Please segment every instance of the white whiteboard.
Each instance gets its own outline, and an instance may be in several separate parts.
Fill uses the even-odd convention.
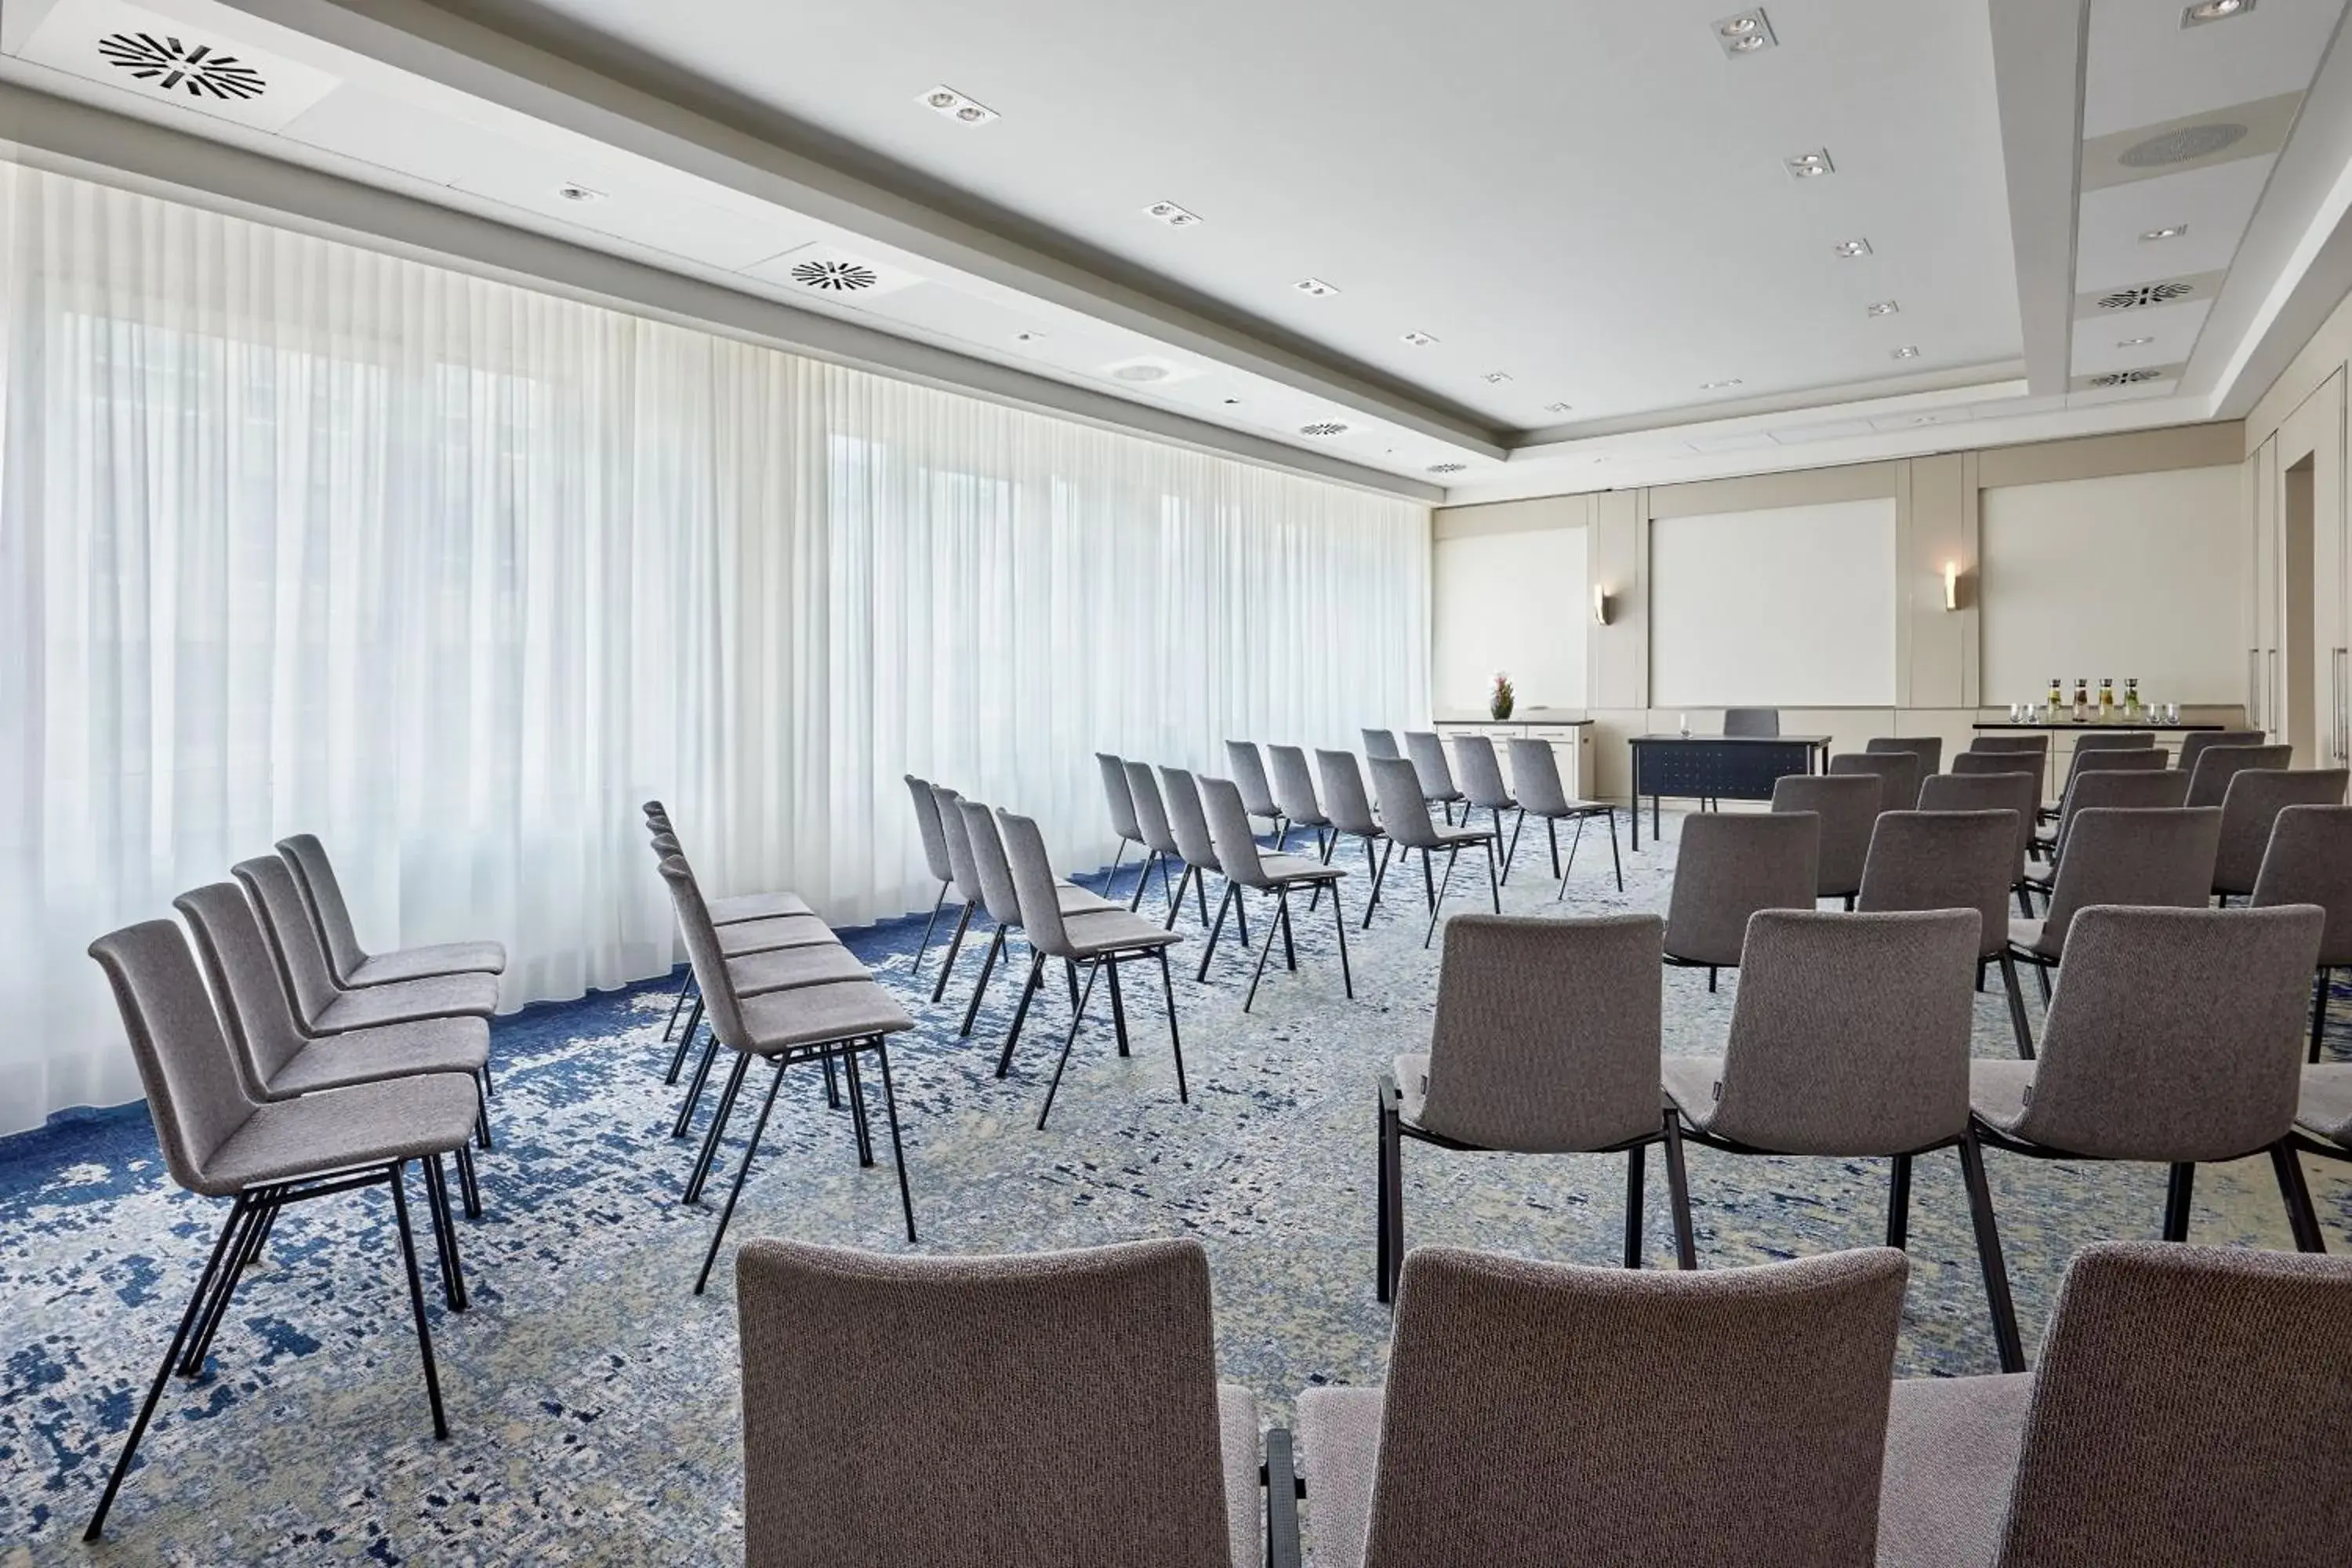
[[[2042,699],[2051,679],[2114,678],[2119,699],[2124,680],[2137,677],[2147,700],[2225,704],[2243,700],[2245,656],[2239,640],[2241,580],[2240,471],[2236,467],[2215,467],[1991,489],[1981,494],[1981,573],[1982,697],[1989,705]]]
[[[1651,532],[1651,631],[1652,706],[1663,708],[1888,706],[1896,700],[1896,508],[1892,497],[1874,500],[1654,520]]]
[[[1432,712],[1485,711],[1495,674],[1510,673],[1520,714],[1534,707],[1580,710],[1586,707],[1586,628],[1590,624],[1586,530],[1575,527],[1443,537],[1433,544],[1433,626]]]

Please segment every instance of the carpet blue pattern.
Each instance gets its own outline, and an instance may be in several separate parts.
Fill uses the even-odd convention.
[[[688,1293],[752,1112],[744,1109],[703,1206],[677,1202],[695,1145],[668,1137],[678,1093],[661,1086],[672,979],[505,1017],[494,1030],[496,1152],[481,1157],[487,1217],[459,1226],[474,1308],[432,1316],[453,1437],[432,1440],[386,1196],[380,1189],[290,1210],[241,1288],[201,1382],[173,1381],[100,1546],[78,1537],[226,1209],[171,1187],[142,1108],[68,1115],[0,1145],[0,1568],[39,1563],[724,1563],[741,1560],[731,1257],[735,1241],[764,1234],[896,1250],[906,1246],[879,1114],[877,1167],[859,1169],[845,1113],[826,1109],[815,1068],[793,1068],[707,1296]],[[1358,999],[1343,1001],[1328,909],[1297,918],[1298,973],[1276,952],[1255,1012],[1239,1011],[1253,959],[1227,936],[1206,984],[1192,981],[1202,933],[1188,908],[1175,971],[1192,1103],[1178,1103],[1157,984],[1128,987],[1134,1056],[1118,1058],[1098,996],[1045,1134],[1033,1128],[1068,1010],[1058,985],[1042,994],[1009,1080],[992,1075],[1017,983],[1001,968],[973,1037],[955,1036],[981,958],[971,942],[942,1005],[927,1001],[941,943],[915,979],[919,918],[851,933],[848,941],[922,1024],[891,1051],[922,1250],[993,1253],[1185,1233],[1212,1256],[1223,1372],[1284,1420],[1300,1387],[1380,1380],[1389,1318],[1372,1298],[1373,1079],[1395,1055],[1424,1047],[1436,982],[1435,949],[1423,952],[1418,869],[1397,867],[1370,930],[1356,930],[1367,880],[1360,869],[1345,888]],[[1406,1147],[1410,1238],[1608,1265],[1621,1246],[1622,1157],[1462,1155]],[[1692,1148],[1689,1163],[1702,1264],[1717,1268],[1874,1242],[1885,1226],[1884,1162],[1738,1157]],[[2032,1162],[1988,1155],[2005,1247],[2031,1351],[2068,1254],[2089,1240],[2155,1234],[2165,1192],[2161,1169]],[[1901,1373],[1990,1372],[1994,1355],[1955,1156],[1917,1163]],[[1539,838],[1522,848],[1504,908],[1528,913],[1664,909],[1675,845],[1628,854],[1622,895],[1589,838],[1566,903],[1555,903]],[[2200,1171],[2195,1239],[2284,1248],[2289,1232],[2265,1162]],[[1719,1050],[1737,982],[1709,996],[1702,972],[1666,973],[1667,1051]],[[2352,1167],[2305,1162],[2331,1249],[2352,1247]],[[2013,1055],[1998,984],[1977,1003],[1978,1054]],[[1662,1168],[1651,1161],[1649,1257],[1671,1261]],[[1448,912],[1486,907],[1485,878],[1465,867]]]

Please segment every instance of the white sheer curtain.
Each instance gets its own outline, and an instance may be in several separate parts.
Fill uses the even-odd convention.
[[[705,879],[724,889],[793,886],[846,924],[929,901],[900,774],[912,771],[1035,815],[1073,864],[1094,864],[1109,844],[1091,753],[1099,749],[1222,771],[1225,736],[1351,744],[1359,724],[1407,721],[1425,709],[1427,515],[1423,508],[974,401],[68,178],[8,167],[0,186],[0,1132],[139,1091],[87,941],[123,921],[170,915],[170,899],[297,829],[319,832],[340,865],[364,940],[385,946],[488,934],[509,944],[509,1004],[642,978],[670,964],[674,932],[641,837],[637,803],[667,799]]]

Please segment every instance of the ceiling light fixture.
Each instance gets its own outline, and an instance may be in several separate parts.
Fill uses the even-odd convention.
[[[943,83],[918,96],[916,101],[950,120],[970,126],[984,125],[1002,118],[997,112]]]
[[[1892,300],[1870,303],[1866,308],[1866,316],[1874,319],[1892,316],[1899,313],[1900,308],[1898,302]]]
[[[2202,3],[2190,5],[2184,10],[2180,26],[2186,28],[2227,19],[2252,12],[2255,7],[2256,0],[2202,0]]]
[[[1481,379],[1491,384],[1499,384],[1510,382],[1514,379],[1509,373],[1497,370],[1485,374]]]
[[[2116,348],[2128,348],[2146,345],[2154,342],[2154,336],[2143,335],[2119,341],[2116,344]]]
[[[559,197],[568,202],[585,204],[593,203],[604,199],[604,193],[576,183],[567,183],[558,187],[557,192]]]
[[[1223,400],[1224,405],[1230,406],[1240,405],[1244,401],[1236,397],[1227,397]]]
[[[1743,384],[1741,378],[1735,377],[1701,384],[1700,390],[1708,391],[1724,389]]]
[[[2156,242],[2180,237],[2188,233],[2188,226],[2185,223],[2162,226],[2139,233],[2138,239],[2142,242]]]
[[[1906,345],[1892,350],[1891,357],[1899,360],[1907,360],[1918,358],[1921,351],[1916,346]]]
[[[1776,46],[1777,40],[1765,13],[1760,6],[1716,22],[1713,29],[1717,42],[1728,58],[1736,58],[1761,52]]]
[[[1313,277],[1297,279],[1292,286],[1298,292],[1315,298],[1325,298],[1338,295],[1341,291],[1328,282]]]
[[[1785,166],[1792,178],[1810,179],[1827,175],[1834,172],[1834,166],[1826,149],[1805,152],[1784,160]]]
[[[1137,363],[1121,365],[1110,371],[1113,378],[1133,384],[1148,384],[1168,379],[1170,373],[1165,367],[1149,363]]]
[[[1161,201],[1154,203],[1143,209],[1145,215],[1175,228],[1181,228],[1198,226],[1202,220],[1195,214],[1171,202]]]
[[[1024,330],[1013,333],[1014,341],[1020,342],[1031,342],[1044,340],[1048,335],[1039,331],[1032,330]]]
[[[1418,347],[1432,346],[1439,341],[1432,335],[1419,331],[1411,331],[1402,334],[1402,341],[1408,344]]]
[[[1858,237],[1837,243],[1833,247],[1834,254],[1841,258],[1851,258],[1869,256],[1873,253],[1870,242],[1865,238]]]

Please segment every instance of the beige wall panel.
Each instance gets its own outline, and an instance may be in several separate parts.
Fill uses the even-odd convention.
[[[1655,519],[1825,504],[1895,497],[1900,480],[1901,462],[1879,462],[1655,487],[1648,490],[1647,516]]]
[[[1438,541],[1466,537],[1585,527],[1590,520],[1591,495],[1568,495],[1469,506],[1434,509],[1432,513],[1432,536]]]
[[[1578,526],[1452,535],[1436,540],[1432,550],[1432,711],[1479,711],[1486,707],[1496,672],[1510,673],[1521,712],[1538,707],[1580,711],[1586,708],[1589,610],[1586,528]]]
[[[1958,453],[1912,460],[1902,585],[1901,628],[1909,657],[1901,698],[1914,707],[1966,706],[1975,701],[1978,554],[1973,510],[1968,504],[1966,458]],[[1958,610],[1946,609],[1944,567],[1949,562],[1962,574]]]
[[[1984,449],[1978,453],[1979,484],[1987,489],[2236,464],[2244,458],[2244,428],[2232,421]]]
[[[1601,587],[1612,596],[1612,620],[1607,628],[1591,624],[1588,586],[1588,699],[1592,710],[1638,709],[1647,704],[1649,683],[1649,636],[1647,531],[1641,512],[1643,491],[1608,492],[1592,498],[1592,521],[1588,538],[1588,571],[1591,585]]]

